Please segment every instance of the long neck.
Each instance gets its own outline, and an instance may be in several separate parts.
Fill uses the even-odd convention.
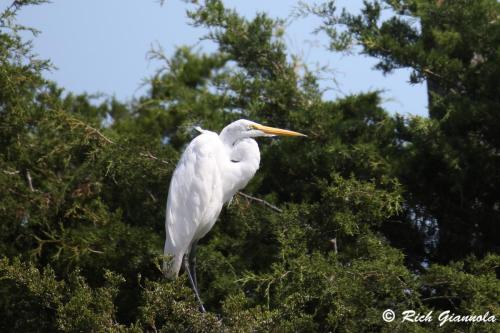
[[[260,162],[260,153],[256,141],[250,138],[245,138],[235,142],[230,146],[225,145],[229,158],[227,165],[226,163],[224,182],[224,201],[229,201],[237,191],[245,187],[258,170]]]
[[[239,138],[234,136],[233,132],[229,129],[229,126],[225,126],[227,127],[223,128],[219,135],[219,138],[226,147],[229,148],[233,147],[233,146],[239,139]]]

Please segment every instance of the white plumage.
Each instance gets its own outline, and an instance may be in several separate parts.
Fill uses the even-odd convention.
[[[173,174],[170,185],[166,211],[166,237],[164,254],[173,257],[164,263],[164,269],[166,276],[173,278],[177,277],[185,255],[191,254],[194,260],[194,251],[197,241],[207,234],[216,221],[224,203],[228,202],[239,190],[246,186],[259,167],[260,159],[259,147],[253,137],[281,135],[296,136],[305,136],[299,133],[265,126],[246,120],[238,120],[225,127],[219,135],[213,132],[199,129],[200,133],[186,148]],[[195,270],[193,269],[194,279],[191,275],[189,265],[185,260],[185,266],[198,299]]]

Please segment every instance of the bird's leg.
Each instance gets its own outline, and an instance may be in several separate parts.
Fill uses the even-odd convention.
[[[189,263],[191,272],[196,289],[198,289],[197,279],[196,264],[196,257],[197,241],[194,241],[194,242],[191,247],[191,249],[189,253]]]
[[[202,302],[201,298],[200,298],[198,290],[195,284],[192,276],[190,270],[189,264],[189,260],[186,255],[185,257],[184,255],[184,266],[189,278],[190,282],[191,285],[194,291],[195,295],[197,299],[200,304],[200,309],[202,313],[205,313],[206,311]]]

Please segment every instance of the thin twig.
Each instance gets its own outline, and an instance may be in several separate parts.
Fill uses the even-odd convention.
[[[109,144],[114,144],[119,146],[117,143],[107,137],[97,129],[89,125],[82,122],[86,127],[86,129],[96,134],[102,139]],[[167,161],[161,159],[153,155],[151,152],[147,151],[148,152],[140,152],[139,154],[140,156],[155,160],[161,163],[166,164],[171,164]]]
[[[171,164],[168,161],[160,159],[152,154],[148,151],[146,152],[148,153],[142,153],[142,152],[138,155],[152,159],[165,164]]]
[[[72,116],[61,110],[56,110],[62,117],[66,118],[66,119],[70,125],[75,125],[81,127],[83,127],[86,132],[92,135],[96,135],[107,143],[110,144],[115,144],[115,142],[107,137],[97,129],[91,126],[85,122],[81,120],[76,117]]]
[[[444,299],[448,301],[456,310],[458,308],[453,300],[453,299],[458,300],[461,298],[457,296],[448,296],[444,295],[442,296],[433,296],[421,299],[422,303],[423,302],[434,300]]]
[[[12,175],[20,174],[19,173],[19,171],[15,170],[15,171],[2,170],[5,174],[13,176]]]
[[[94,128],[89,126],[88,124],[87,126],[93,129],[97,135],[98,135],[108,143],[112,144],[116,143],[115,142],[108,138],[98,130]]]
[[[272,204],[264,200],[247,194],[240,191],[236,193],[249,200],[251,200],[259,203],[279,213],[283,213],[283,210]],[[329,241],[332,243],[334,252],[336,254],[338,253],[337,240],[338,239],[334,238]]]
[[[273,205],[266,201],[262,199],[251,196],[240,191],[236,193],[238,194],[249,200],[252,200],[262,204],[267,207],[277,212],[282,213],[283,211],[283,210],[274,205]]]
[[[33,192],[35,191],[32,183],[32,180],[29,170],[26,171],[26,176],[28,183],[30,191]]]
[[[85,127],[88,130],[92,133],[96,134],[102,139],[109,144],[115,144],[115,142],[107,137],[97,129],[87,124],[82,121],[80,121]]]
[[[334,239],[333,237],[330,241],[333,247],[334,253],[336,254],[338,253],[337,242],[336,236]]]
[[[444,78],[442,76],[434,72],[429,69],[424,67],[423,69],[422,67],[422,71],[425,73],[438,78],[440,79]]]
[[[119,144],[109,138],[100,131],[81,120],[75,117],[69,116],[71,115],[64,114],[64,116],[70,119],[70,121],[76,122],[84,127],[86,131],[92,134],[97,135],[100,139],[104,140],[107,144],[112,144],[117,146],[123,149]],[[166,164],[171,164],[167,161],[161,159],[153,155],[151,152],[147,151],[148,152],[140,152],[139,154],[140,156],[155,160],[161,163]]]
[[[445,299],[450,301],[450,303],[452,299],[458,299],[461,297],[455,296],[449,296],[444,295],[440,296],[433,296],[421,299],[421,301],[427,301],[441,299]]]

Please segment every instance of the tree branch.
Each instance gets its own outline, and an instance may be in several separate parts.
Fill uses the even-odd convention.
[[[450,301],[450,303],[452,299],[460,299],[460,297],[456,296],[449,296],[443,295],[441,296],[433,296],[425,298],[422,298],[421,301],[428,301],[432,300],[445,299]]]
[[[334,252],[336,255],[338,252],[337,241],[336,236],[334,239],[333,237],[330,241],[331,245],[332,244]]]
[[[152,154],[148,151],[146,152],[148,153],[144,153],[142,152],[138,155],[145,157],[155,160],[164,164],[171,164],[168,161],[160,159]]]
[[[79,126],[83,126],[86,132],[92,135],[97,137],[105,142],[105,143],[115,145],[123,149],[119,144],[109,138],[100,131],[81,120],[77,118],[64,113],[63,115],[71,122]],[[146,152],[140,152],[139,155],[159,162],[165,164],[170,164],[168,161],[160,159],[152,154],[152,153],[148,151]]]
[[[251,196],[240,191],[236,193],[238,194],[245,198],[249,200],[255,201],[277,212],[282,213],[283,211],[283,210],[274,205],[273,205],[266,201],[262,199]]]
[[[15,170],[15,171],[2,170],[5,174],[13,176],[12,175],[20,174],[19,173],[19,171]]]
[[[27,179],[30,191],[33,192],[35,191],[32,183],[32,179],[29,171],[28,169],[26,172],[26,179]]]
[[[107,137],[97,129],[83,122],[82,123],[86,129],[87,130],[94,134],[96,134],[107,143],[110,144],[114,144],[116,143]]]

